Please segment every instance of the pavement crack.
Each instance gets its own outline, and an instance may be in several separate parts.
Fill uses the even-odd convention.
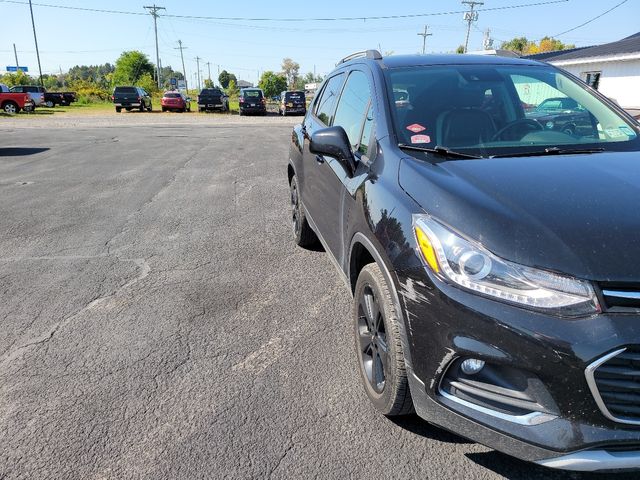
[[[22,356],[27,351],[33,348],[48,342],[56,335],[59,330],[69,324],[76,318],[85,312],[103,303],[147,277],[151,273],[151,268],[145,259],[141,258],[135,258],[133,259],[119,259],[117,260],[134,263],[138,269],[138,273],[135,277],[114,290],[104,295],[98,296],[91,300],[84,306],[72,314],[67,316],[52,326],[49,330],[25,343],[12,349],[7,350],[0,358],[0,366],[4,368]],[[38,259],[52,259],[45,257],[38,257]]]

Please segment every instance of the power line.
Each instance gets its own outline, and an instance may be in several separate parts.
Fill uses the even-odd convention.
[[[397,19],[416,18],[432,16],[442,16],[468,13],[464,10],[435,12],[399,15],[347,17],[323,17],[301,18],[235,17],[203,16],[166,14],[161,16],[166,17],[180,19],[239,21],[268,22],[298,22],[309,21],[322,22],[345,21],[364,21]],[[136,12],[78,7],[41,3],[33,4],[42,7],[101,13],[131,15],[145,15],[144,13]],[[492,7],[475,10],[477,12],[486,12],[539,6],[569,2],[571,0],[548,0],[548,1],[524,4],[520,4],[497,7]],[[30,3],[22,0],[0,0],[2,3],[25,4]]]
[[[591,19],[577,26],[565,31],[555,35],[552,37],[558,37],[567,33],[571,32],[589,24],[598,19],[628,2],[628,0],[624,0],[611,8]]]
[[[157,78],[158,88],[160,89],[162,85],[161,80],[161,70],[159,52],[158,37],[157,20],[159,16],[158,11],[167,9],[163,7],[159,7],[154,4],[153,6],[144,6],[143,8],[149,11],[152,16],[154,20],[155,37],[156,49],[156,58],[157,62],[156,66],[157,70]]]

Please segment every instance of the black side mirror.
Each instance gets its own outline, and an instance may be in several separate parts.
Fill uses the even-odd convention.
[[[350,177],[355,173],[356,167],[355,159],[351,149],[351,145],[345,130],[339,126],[334,126],[315,131],[311,136],[309,148],[311,153],[318,155],[326,155],[335,158],[345,166]]]

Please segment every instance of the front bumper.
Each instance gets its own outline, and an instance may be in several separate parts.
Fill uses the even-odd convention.
[[[604,415],[588,385],[586,371],[595,361],[627,345],[640,344],[640,316],[603,314],[581,319],[563,319],[514,307],[481,297],[444,283],[435,278],[426,278],[425,269],[417,268],[397,273],[398,290],[406,324],[407,359],[410,375],[411,390],[417,413],[426,420],[508,454],[549,467],[589,471],[640,469],[640,426],[624,424],[611,420]],[[504,410],[477,404],[446,392],[443,385],[448,369],[460,358],[478,358],[500,369],[522,372],[542,385],[552,407],[515,414],[505,414]]]

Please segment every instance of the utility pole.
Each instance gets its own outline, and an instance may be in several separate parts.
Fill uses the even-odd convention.
[[[221,65],[217,64],[217,68],[218,76],[219,78],[220,72],[220,66]]]
[[[30,11],[34,36],[35,45],[37,57],[39,72],[39,77],[41,86],[44,86],[43,82],[41,65],[38,45],[35,24],[33,11],[32,4],[32,0],[29,0]]]
[[[491,37],[491,31],[488,27],[487,30],[484,32],[483,47],[484,50],[489,50],[493,48],[494,41]]]
[[[462,3],[470,6],[469,12],[465,12],[463,17],[467,24],[467,29],[466,38],[464,46],[464,53],[467,53],[468,49],[468,45],[471,27],[472,23],[478,20],[478,12],[474,10],[476,5],[480,6],[484,5],[484,2],[473,0],[463,0]]]
[[[19,62],[17,54],[17,51],[15,43],[14,42],[13,46],[15,58],[16,65],[17,69],[16,72],[19,68]]]
[[[426,52],[426,40],[428,36],[432,36],[434,34],[428,33],[428,27],[426,24],[424,27],[424,31],[423,33],[419,33],[416,35],[424,37],[423,38],[423,43],[422,52],[423,56]]]
[[[185,65],[184,61],[183,50],[188,48],[187,47],[183,47],[182,41],[178,40],[179,47],[175,48],[180,50],[181,58],[182,61],[183,73],[185,84],[185,86],[188,93],[188,84]]]
[[[199,63],[201,59],[200,57],[196,57],[197,65],[197,72],[198,90],[201,90],[201,86],[200,71]]]
[[[208,63],[206,64],[208,68],[208,78],[210,82],[211,80],[211,73],[210,62],[206,62]]]
[[[153,6],[144,6],[143,8],[149,11],[152,16],[154,20],[155,38],[156,47],[157,73],[157,78],[158,86],[160,89],[162,85],[161,82],[161,70],[159,56],[158,34],[157,27],[158,11],[167,9],[163,7],[159,7],[154,4]]]

